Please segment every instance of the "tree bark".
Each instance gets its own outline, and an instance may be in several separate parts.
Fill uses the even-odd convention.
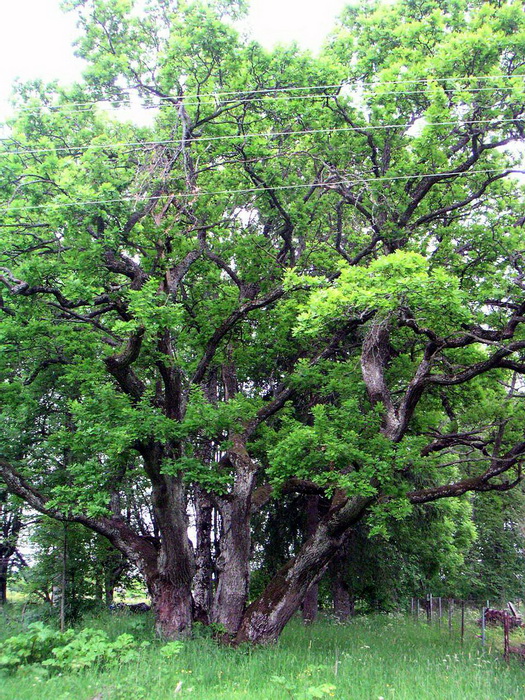
[[[159,465],[149,461],[146,466],[152,479],[152,501],[161,539],[160,543],[133,531],[122,517],[106,517],[92,518],[83,514],[68,515],[49,505],[48,500],[33,487],[6,460],[0,459],[0,472],[11,491],[23,498],[35,509],[62,522],[78,522],[105,537],[136,566],[145,579],[156,616],[158,632],[164,637],[175,638],[189,634],[191,630],[192,610],[191,582],[194,574],[193,550],[187,535],[187,520],[185,491],[181,476],[160,475]]]
[[[0,492],[0,605],[7,603],[7,583],[10,559],[16,553],[19,535],[22,527],[21,512],[20,506],[9,506],[8,492],[3,489]]]
[[[7,603],[7,582],[8,564],[8,560],[2,556],[2,554],[0,551],[0,605],[3,605]]]
[[[192,599],[190,587],[165,575],[157,577],[155,581],[149,583],[148,587],[154,612],[157,632],[161,637],[169,640],[187,637],[191,633],[192,613]]]
[[[198,486],[195,489],[195,512],[196,546],[195,556],[196,566],[196,572],[193,583],[194,619],[205,624],[209,624],[213,597],[213,571],[212,548],[212,527],[213,505],[211,499],[204,489]]]
[[[181,475],[175,476],[162,475],[154,479],[152,494],[154,512],[161,536],[161,545],[157,560],[157,567],[153,574],[146,578],[152,601],[152,606],[155,613],[157,631],[163,637],[170,639],[187,636],[191,633],[192,615],[192,600],[191,587],[195,569],[194,555],[188,536],[188,528],[185,490]]]
[[[355,607],[355,600],[353,596],[351,596],[349,588],[342,578],[336,576],[332,581],[333,612],[336,619],[340,622],[344,622],[354,615]]]
[[[345,621],[354,614],[354,599],[350,592],[350,589],[346,580],[345,570],[348,560],[347,541],[330,562],[329,569],[331,580],[331,588],[333,604],[333,614],[340,623]]]
[[[234,434],[231,438],[232,445],[226,456],[235,471],[234,484],[230,493],[217,499],[222,525],[218,556],[216,561],[217,575],[217,585],[212,610],[212,621],[224,627],[229,638],[236,634],[246,607],[249,589],[249,564],[251,548],[251,500],[255,482],[256,467],[252,461],[246,449],[246,438]],[[225,401],[232,399],[238,391],[236,368],[232,361],[232,348],[228,347],[227,355],[229,361],[222,366],[222,380]]]
[[[222,521],[222,534],[220,544],[220,554],[217,561],[218,583],[213,605],[212,619],[214,623],[223,625],[230,635],[235,634],[239,628],[248,598],[249,584],[249,565],[251,546],[250,522],[251,518],[251,498],[255,482],[255,466],[250,458],[242,441],[238,436],[233,436],[233,448],[229,452],[229,458],[236,470],[234,486],[231,494],[218,500]]]
[[[344,542],[351,526],[360,520],[374,499],[370,497],[357,496],[350,499],[338,492],[333,497],[331,506],[326,516],[322,518],[314,534],[304,545],[297,556],[285,565],[272,580],[260,597],[249,606],[243,618],[235,640],[237,644],[245,642],[258,643],[267,643],[276,641],[289,620],[298,609],[309,587],[320,579],[329,563]]]
[[[319,588],[318,583],[313,583],[307,590],[302,606],[302,610],[303,620],[305,624],[309,624],[315,621],[318,611],[318,598]],[[306,537],[307,539],[313,536],[319,522],[319,495],[308,495],[306,498]]]

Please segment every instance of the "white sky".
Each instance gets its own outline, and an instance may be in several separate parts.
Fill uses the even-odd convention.
[[[60,11],[60,0],[0,0],[2,4],[0,30],[0,118],[5,116],[12,83],[17,78],[24,80],[39,78],[46,80],[59,79],[63,84],[80,77],[81,61],[74,57],[71,44],[77,34],[74,14]],[[306,48],[317,49],[333,26],[335,18],[346,4],[343,0],[251,0],[252,8],[248,22],[251,32],[257,40],[269,47],[276,43],[284,43],[295,40]]]

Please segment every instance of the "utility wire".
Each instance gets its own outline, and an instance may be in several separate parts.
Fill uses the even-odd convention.
[[[431,76],[420,79],[404,79],[388,81],[372,81],[364,83],[350,83],[344,82],[336,84],[315,85],[291,87],[250,89],[248,88],[243,91],[223,91],[203,93],[188,96],[196,105],[202,97],[212,97],[214,102],[225,96],[230,100],[234,100],[236,95],[240,96],[238,101],[250,101],[254,99],[253,95],[260,95],[264,97],[270,95],[278,95],[285,92],[312,90],[342,89],[352,87],[357,89],[387,85],[420,84],[430,85],[434,82],[453,82],[479,80],[491,80],[495,81],[519,78],[525,78],[525,74],[516,74],[512,75],[498,74],[492,76],[488,75],[482,76],[462,76],[439,78]],[[121,102],[127,105],[125,101],[120,98],[107,97],[91,102],[70,102],[68,106],[89,106],[103,102]],[[159,101],[180,102],[186,105],[185,96],[154,95]],[[333,97],[337,95],[313,94],[321,98]],[[462,88],[469,91],[482,90],[487,88]],[[401,92],[392,91],[391,93],[380,93],[383,94],[410,94]],[[122,92],[136,94],[129,89]],[[20,108],[22,110],[34,108],[29,106]],[[290,96],[286,99],[298,99],[294,96]],[[375,91],[368,93],[359,93],[374,95]],[[461,88],[453,88],[458,91]]]
[[[160,109],[163,105],[163,101],[170,98],[158,98],[162,103],[149,105],[145,104],[136,105],[124,100],[112,100],[108,97],[93,102],[67,103],[56,105],[46,105],[41,103],[37,105],[21,107],[16,111],[26,111],[35,112],[41,108],[53,113],[64,111],[67,115],[91,113],[91,108],[99,105],[104,102],[110,103],[104,110],[128,109],[133,110],[147,110]],[[283,101],[294,101],[311,99],[324,100],[348,96],[341,94],[312,93],[305,95],[263,95],[259,98],[276,99]],[[428,90],[394,91],[390,90],[381,92],[374,91],[362,92],[357,93],[359,97],[374,97],[381,98],[385,96],[428,95]],[[227,106],[228,102],[221,103],[217,100],[201,100],[192,95],[189,99],[183,98],[182,104],[186,107],[211,105],[218,106]],[[514,86],[497,86],[499,87],[467,88],[453,88],[447,92],[461,92],[478,93],[499,90],[509,91],[513,90]],[[253,102],[254,97],[248,97],[230,100],[238,105]],[[73,107],[84,107],[84,109],[70,109]]]
[[[289,185],[280,185],[271,187],[256,187],[231,190],[202,191],[196,190],[190,193],[176,193],[177,197],[191,199],[208,196],[257,193],[262,192],[272,192],[280,190],[286,190],[318,188],[324,188],[331,189],[343,185],[347,187],[369,183],[380,183],[390,181],[405,181],[422,178],[448,178],[462,177],[479,174],[488,174],[499,173],[503,175],[518,174],[525,174],[525,170],[511,168],[506,170],[492,168],[488,169],[473,170],[462,172],[445,172],[423,173],[409,175],[387,176],[372,178],[345,179],[340,181]],[[67,202],[49,203],[38,205],[7,207],[0,209],[0,213],[15,213],[21,211],[62,208],[109,204],[123,202],[158,201],[170,196],[175,196],[175,193],[168,193],[157,196],[131,196],[102,200]]]
[[[303,135],[325,133],[360,132],[364,132],[372,130],[376,131],[390,129],[408,129],[414,127],[416,121],[411,123],[380,125],[367,125],[351,127],[336,127],[290,131],[265,132],[212,136],[198,136],[187,139],[173,139],[154,141],[119,142],[99,144],[93,144],[85,146],[62,146],[50,148],[11,150],[0,151],[0,157],[14,155],[26,155],[44,153],[76,152],[81,151],[111,149],[126,147],[140,148],[141,147],[190,143],[197,143],[228,140],[241,140],[259,137],[270,138],[280,136],[286,136],[293,137]],[[513,117],[512,119],[492,119],[468,120],[460,123],[456,120],[439,122],[425,122],[424,127],[445,126],[463,126],[479,124],[491,124],[495,122],[495,127],[505,123],[512,123],[522,121]]]

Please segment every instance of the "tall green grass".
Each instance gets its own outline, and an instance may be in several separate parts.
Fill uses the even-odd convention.
[[[142,652],[139,661],[110,671],[96,670],[80,674],[68,674],[46,678],[35,668],[0,678],[0,699],[5,700],[175,700],[187,697],[196,700],[233,700],[240,698],[255,700],[299,700],[310,697],[329,697],[327,687],[335,686],[330,696],[344,700],[523,700],[525,696],[525,666],[516,661],[507,666],[493,647],[500,635],[495,630],[489,634],[489,641],[483,654],[475,626],[470,625],[462,647],[457,627],[450,636],[446,626],[429,625],[399,616],[379,615],[356,618],[344,626],[326,620],[305,628],[297,619],[289,625],[278,644],[265,648],[248,647],[235,649],[218,646],[213,640],[202,638],[186,642],[179,656],[166,661],[159,653],[161,643],[155,640],[149,616],[106,615],[84,620],[84,626],[104,628],[113,636],[129,631],[141,640],[150,639],[153,644]],[[4,638],[19,630],[17,622],[6,618],[0,635]]]

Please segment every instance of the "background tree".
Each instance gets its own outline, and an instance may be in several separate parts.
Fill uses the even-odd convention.
[[[7,585],[10,569],[14,566],[26,566],[25,560],[19,549],[19,538],[23,523],[22,503],[15,497],[10,496],[8,492],[0,486],[0,604],[4,605],[7,601]]]
[[[65,527],[53,519],[42,517],[40,521],[32,527],[31,538],[31,566],[26,569],[19,585],[25,594],[36,597],[56,607],[57,616],[61,606],[61,599],[64,595],[64,604],[63,609],[66,620],[71,621],[78,619],[83,613],[101,608],[112,604],[116,586],[132,585],[136,580],[127,560],[104,539],[86,528],[76,524],[69,524]]]
[[[523,495],[520,488],[503,499],[500,494],[491,494],[486,498],[475,498],[474,503],[474,520],[477,536],[473,546],[468,554],[464,574],[461,580],[463,591],[477,600],[490,600],[495,606],[499,601],[520,600],[523,594],[524,568]]]

